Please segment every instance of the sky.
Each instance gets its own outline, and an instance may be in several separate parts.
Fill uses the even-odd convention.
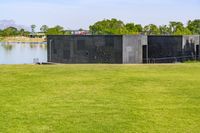
[[[143,25],[149,24],[153,23],[159,25],[167,24],[171,21],[180,21],[186,24],[188,20],[200,19],[200,0],[0,0],[0,20],[11,20],[9,19],[15,20],[17,24],[21,24],[27,26],[34,24],[39,27],[44,24],[50,26],[61,25],[68,29],[77,29],[81,28],[88,29],[89,25],[93,24],[97,21],[105,19],[118,18],[126,23],[131,22],[139,23]]]

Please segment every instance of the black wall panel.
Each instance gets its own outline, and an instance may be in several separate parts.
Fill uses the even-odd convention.
[[[90,36],[48,36],[48,60],[49,62],[62,63],[103,63],[118,64],[122,63],[122,36],[118,35],[92,36],[94,35]]]

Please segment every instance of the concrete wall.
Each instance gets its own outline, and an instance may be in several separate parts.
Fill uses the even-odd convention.
[[[199,48],[198,48],[200,43],[198,42],[200,42],[199,38],[200,36],[196,35],[186,35],[188,36],[183,36],[183,43],[182,47],[184,54],[184,55],[188,56],[186,55],[191,56],[196,56],[196,58],[199,58]]]
[[[146,36],[136,35],[135,36],[131,35],[124,35],[123,38],[123,62],[124,64],[128,64],[143,63],[143,45],[147,45],[147,38]]]
[[[102,63],[121,64],[122,62],[122,36],[118,35],[101,36],[93,36],[95,35],[89,36],[79,36],[75,35],[77,36],[48,36],[48,60],[49,62],[62,63],[70,63],[68,64],[77,63]]]

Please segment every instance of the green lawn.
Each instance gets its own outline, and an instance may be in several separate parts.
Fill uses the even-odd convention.
[[[152,65],[54,65],[50,66],[28,65],[0,65],[0,133],[132,133],[136,132],[141,133],[167,133],[200,133],[200,63],[192,64]]]

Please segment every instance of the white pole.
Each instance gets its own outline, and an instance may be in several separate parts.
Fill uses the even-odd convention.
[[[52,58],[52,54],[51,56],[52,52],[50,51],[52,51],[51,47],[52,41],[51,39],[49,44],[50,46],[49,50],[50,58],[50,63],[52,60],[51,61]]]

